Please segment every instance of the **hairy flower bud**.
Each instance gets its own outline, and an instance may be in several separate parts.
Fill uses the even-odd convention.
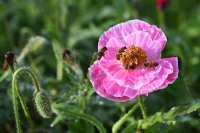
[[[48,95],[45,90],[41,90],[37,92],[36,91],[35,97],[35,101],[36,107],[40,115],[44,118],[50,118],[52,115],[51,105],[50,100],[48,96]]]

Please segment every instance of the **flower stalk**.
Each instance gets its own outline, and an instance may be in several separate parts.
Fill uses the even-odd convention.
[[[59,60],[57,62],[57,77],[56,77],[58,81],[62,81],[63,77],[63,62]]]
[[[147,117],[146,110],[145,110],[143,98],[140,96],[138,96],[138,100],[140,108],[142,113],[143,119],[146,119]]]
[[[13,74],[14,74],[15,71],[14,66],[10,66],[10,68]]]
[[[35,87],[36,92],[40,91],[41,89],[39,83],[37,79],[30,69],[25,67],[21,68],[20,68],[16,70],[13,74],[12,81],[12,91],[13,105],[15,117],[17,129],[17,133],[21,133],[22,131],[20,124],[19,114],[18,109],[17,97],[15,96],[18,96],[24,112],[25,116],[26,117],[28,122],[31,127],[32,131],[35,132],[35,130],[34,125],[32,121],[26,104],[21,92],[19,88],[19,86],[17,78],[19,75],[22,76],[22,75],[19,74],[22,73],[28,73],[32,80]],[[13,69],[14,71],[14,66]]]
[[[163,31],[165,31],[166,28],[165,25],[164,12],[162,11],[158,11],[158,18],[159,24]]]
[[[138,102],[127,112],[129,113],[127,113],[122,117],[113,125],[112,129],[112,133],[117,133],[121,127],[126,121],[133,113],[138,107],[139,106],[139,102]]]

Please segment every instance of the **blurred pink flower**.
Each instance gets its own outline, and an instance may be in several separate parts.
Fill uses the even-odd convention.
[[[101,96],[112,101],[123,102],[136,98],[139,95],[147,95],[152,92],[161,89],[166,88],[168,84],[172,84],[178,77],[178,58],[174,57],[161,59],[161,52],[164,48],[167,40],[163,32],[158,28],[143,21],[137,20],[132,20],[122,23],[110,28],[109,30],[104,32],[100,38],[98,44],[98,60],[93,63],[89,69],[90,78],[96,92]]]
[[[158,10],[164,11],[169,2],[169,0],[156,0],[156,6]]]

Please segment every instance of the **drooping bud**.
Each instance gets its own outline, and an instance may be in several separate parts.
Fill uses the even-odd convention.
[[[51,105],[50,100],[46,91],[45,90],[41,90],[37,92],[36,91],[35,98],[34,97],[35,101],[36,107],[40,115],[44,118],[51,118],[52,114]]]
[[[158,10],[163,11],[165,10],[168,4],[169,0],[156,0],[156,6]]]

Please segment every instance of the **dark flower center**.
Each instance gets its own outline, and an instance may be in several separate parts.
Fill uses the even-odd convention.
[[[118,51],[116,55],[117,60],[120,60],[121,63],[125,69],[134,69],[136,66],[143,65],[147,58],[147,56],[145,52],[142,48],[132,45],[133,46],[127,47],[129,48],[123,47],[120,49]]]

